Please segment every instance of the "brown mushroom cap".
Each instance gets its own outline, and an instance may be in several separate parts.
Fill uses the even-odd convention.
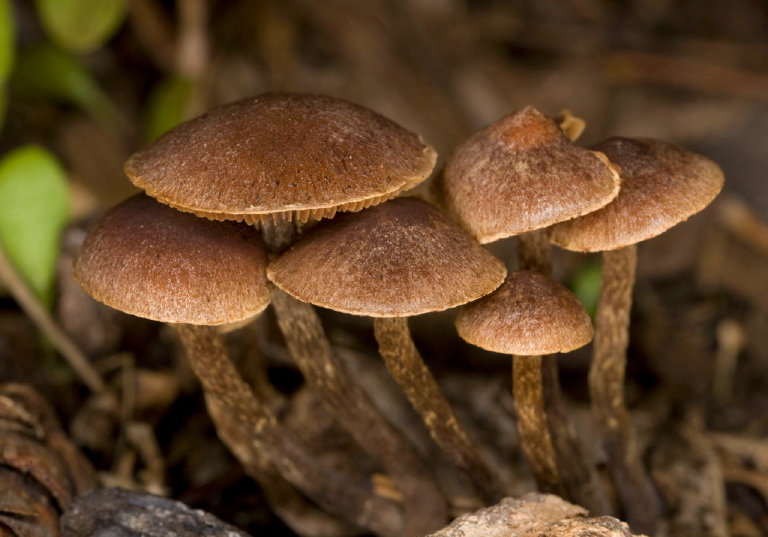
[[[355,214],[338,216],[332,220],[321,223],[267,268],[268,277],[280,288],[303,301],[346,313],[376,317],[400,317],[447,309],[476,299],[492,291],[502,283],[506,273],[504,265],[428,202],[412,198],[399,198]]]
[[[590,342],[594,334],[594,329],[588,315],[576,297],[563,286],[550,278],[537,272],[527,271],[517,271],[510,274],[502,285],[493,293],[461,308],[455,322],[459,335],[466,341],[487,350],[513,355],[536,356],[569,351],[579,348]]]
[[[658,235],[706,207],[721,190],[724,179],[722,171],[715,163],[702,156],[664,142],[653,140],[615,137],[595,145],[593,149],[603,152],[610,160],[621,168],[622,188],[617,198],[605,207],[583,217],[554,226],[551,238],[552,242],[566,249],[585,252],[611,250],[640,242]]]
[[[109,210],[90,231],[74,264],[74,276],[85,290],[97,300],[114,308],[137,316],[164,322],[204,325],[216,325],[238,321],[256,315],[268,305],[270,296],[265,275],[266,254],[258,232],[251,226],[234,222],[215,222],[177,211],[140,193]]]
[[[266,94],[222,106],[175,128],[137,152],[126,162],[125,171],[134,183],[153,197],[178,209],[210,218],[253,221],[278,215],[291,219],[294,215],[304,221],[311,215],[316,218],[331,216],[337,211],[355,211],[386,200],[426,179],[434,166],[437,154],[421,138],[369,109],[330,97],[301,94]]]
[[[530,106],[517,113],[504,117],[471,137],[450,156],[441,179],[444,201],[449,211],[483,244],[547,226],[591,212],[605,205],[617,195],[620,181],[617,171],[610,166],[604,156],[584,149],[567,138],[555,122]]]

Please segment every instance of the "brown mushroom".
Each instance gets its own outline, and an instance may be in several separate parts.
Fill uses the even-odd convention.
[[[388,199],[424,180],[430,173],[437,157],[433,149],[416,135],[369,109],[331,97],[303,94],[266,94],[226,105],[179,126],[134,154],[124,166],[131,180],[150,195],[181,210],[214,219],[260,221],[267,248],[277,253],[291,243],[292,227],[287,221],[327,218],[339,211],[356,211]],[[326,406],[366,451],[382,461],[405,497],[406,525],[404,533],[423,534],[441,525],[447,515],[445,502],[422,462],[403,434],[390,425],[333,353],[317,314],[311,306],[277,292],[272,302],[285,342],[308,384],[319,394]]]
[[[432,437],[454,464],[465,472],[488,500],[498,500],[504,490],[498,477],[493,474],[481,457],[477,447],[458,422],[449,404],[412,341],[406,317],[447,309],[472,301],[494,290],[502,281],[506,273],[504,266],[460,228],[453,224],[429,203],[413,198],[399,198],[353,215],[342,215],[327,223],[321,223],[269,266],[268,277],[280,288],[303,301],[344,313],[374,317],[375,334],[381,354],[388,368],[426,424]]]
[[[459,334],[464,340],[489,351],[513,355],[534,356],[572,351],[589,343],[595,333],[590,318],[577,298],[566,288],[551,278],[534,271],[521,270],[510,273],[503,284],[494,292],[461,308],[455,322]]]
[[[151,196],[180,210],[219,220],[245,220],[249,222],[296,218],[305,223],[310,216],[316,219],[331,217],[338,211],[355,211],[387,200],[423,181],[435,166],[436,154],[421,138],[371,110],[340,99],[317,95],[276,93],[257,96],[216,108],[175,128],[131,156],[124,168],[133,182]]]
[[[519,234],[520,268],[550,274],[551,258],[547,226],[597,210],[617,196],[620,180],[617,172],[602,154],[581,148],[566,136],[556,122],[530,106],[518,112],[504,117],[472,136],[449,157],[439,184],[441,197],[449,211],[483,244]],[[548,469],[536,479],[544,491],[563,492],[561,476],[566,478],[572,490],[578,493],[576,500],[596,512],[608,512],[607,502],[601,493],[596,472],[581,454],[583,450],[563,409],[554,357],[528,357],[522,359],[513,357],[513,375],[530,378],[543,378],[551,395],[546,402],[542,401],[544,390],[540,387],[526,396],[516,393],[516,407],[520,415],[521,441],[529,444],[526,453],[538,459],[530,462],[533,467]],[[558,462],[558,454],[578,454]],[[526,424],[521,420],[535,415],[535,423]],[[565,448],[556,453],[553,442]],[[587,488],[579,485],[585,479],[591,484]],[[542,423],[549,423],[547,428],[538,427]],[[517,383],[534,388],[531,383]]]
[[[564,287],[549,277],[534,271],[521,270],[511,273],[497,290],[479,300],[462,307],[455,321],[458,333],[467,342],[490,351],[513,355],[515,369],[529,358],[575,350],[590,342],[594,332],[589,316],[574,295]],[[546,429],[547,425],[542,390],[541,368],[525,368],[513,375],[513,392],[518,408],[521,434],[536,439],[536,431],[531,429]],[[542,448],[532,442],[523,442],[522,447],[532,467],[533,473],[542,488],[554,487],[558,477],[551,474],[553,466],[529,451]]]
[[[586,252],[603,251],[601,295],[596,318],[596,331],[593,360],[590,369],[589,380],[593,409],[602,432],[614,479],[631,526],[651,534],[661,512],[658,497],[641,463],[634,432],[624,401],[623,389],[630,309],[635,276],[637,243],[654,237],[706,207],[721,190],[724,180],[722,170],[709,159],[670,144],[654,140],[615,137],[593,146],[621,168],[622,190],[616,199],[602,209],[588,215],[554,226],[551,241],[566,249]]]
[[[448,210],[482,244],[550,226],[556,223],[589,213],[605,205],[618,194],[620,180],[617,173],[600,153],[585,150],[567,138],[555,121],[531,107],[504,117],[474,135],[456,149],[447,162],[441,180],[442,198]]]
[[[364,490],[321,468],[289,432],[280,426],[266,401],[259,400],[244,382],[228,358],[222,337],[215,326],[255,316],[267,306],[270,296],[265,275],[266,255],[257,231],[251,227],[233,222],[213,222],[174,210],[144,195],[137,195],[108,211],[89,233],[75,262],[73,274],[85,290],[96,299],[119,310],[145,318],[170,323],[178,332],[192,367],[203,386],[214,420],[224,411],[239,423],[241,431],[248,431],[249,446],[231,446],[236,454],[241,449],[259,454],[245,464],[264,464],[263,455],[269,460],[266,466],[249,469],[259,474],[277,471],[321,506],[341,517],[353,517],[355,523],[392,534],[399,519],[399,509],[391,503]],[[227,443],[233,438],[224,427],[220,432]],[[373,514],[370,510],[374,505],[383,511]]]

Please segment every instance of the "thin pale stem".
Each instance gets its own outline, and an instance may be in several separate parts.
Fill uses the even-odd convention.
[[[16,271],[5,254],[4,250],[0,245],[0,279],[7,287],[18,304],[55,347],[90,390],[98,394],[104,394],[109,393],[106,384],[74,342],[52,317]]]
[[[557,360],[555,355],[541,357],[542,370],[541,379],[544,396],[543,408],[550,435],[550,442],[554,451],[560,480],[569,498],[588,509],[595,515],[613,515],[611,507],[595,466],[590,460],[572,422],[567,414],[558,375]],[[542,229],[519,235],[519,247],[520,269],[525,270],[533,270],[551,277],[552,271],[552,256],[548,229]]]
[[[635,279],[636,257],[636,245],[603,253],[601,295],[596,318],[596,330],[593,359],[589,374],[589,381],[592,409],[602,433],[611,472],[629,523],[635,531],[652,534],[660,516],[660,500],[651,481],[640,460],[635,432],[624,399],[624,386],[632,293]]]
[[[229,358],[221,335],[216,328],[187,325],[174,325],[185,348],[190,365],[202,384],[217,427],[222,426],[222,440],[233,443],[231,448],[252,473],[259,474],[266,468],[265,459],[288,481],[327,511],[384,535],[398,536],[401,522],[399,508],[390,501],[371,493],[367,488],[345,481],[336,473],[324,469],[316,461],[285,428],[279,425],[268,404],[258,400],[240,376]],[[242,439],[248,441],[246,445],[239,444]]]
[[[279,326],[286,340],[287,345],[306,381],[322,399],[342,426],[346,428],[365,451],[380,460],[394,481],[403,497],[403,507],[405,511],[405,526],[402,535],[424,535],[441,528],[447,520],[447,509],[446,502],[428,469],[403,434],[396,430],[384,417],[368,396],[354,380],[339,359],[335,356],[314,308],[277,289],[273,294],[272,303],[275,309]]]
[[[450,405],[414,344],[406,318],[376,318],[373,323],[380,353],[388,369],[406,395],[411,404],[420,415],[425,423],[432,438],[448,457],[450,461],[466,474],[470,481],[489,503],[495,503],[505,495],[505,489],[497,474],[492,472],[481,456],[479,448],[468,436],[459,423]]]

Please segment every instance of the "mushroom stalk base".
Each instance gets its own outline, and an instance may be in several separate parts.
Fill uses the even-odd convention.
[[[273,479],[273,469],[328,512],[384,535],[395,536],[400,534],[401,518],[399,508],[391,502],[372,493],[363,486],[344,481],[336,473],[325,470],[316,463],[312,455],[304,450],[295,437],[280,425],[267,404],[258,400],[240,376],[228,356],[223,339],[215,327],[178,324],[174,326],[186,351],[190,365],[203,386],[212,418],[222,434],[222,438],[251,473]]]
[[[596,330],[593,359],[589,374],[589,384],[593,412],[600,427],[614,482],[629,523],[634,530],[652,535],[659,520],[661,508],[660,500],[650,479],[643,466],[638,452],[636,436],[624,399],[624,386],[632,293],[634,285],[637,251],[635,244],[616,250],[603,252],[601,295],[596,317]]]
[[[406,395],[409,401],[423,419],[432,438],[447,456],[451,462],[464,472],[486,501],[496,504],[505,494],[505,489],[497,475],[492,472],[481,456],[479,448],[468,436],[459,423],[453,411],[434,377],[429,370],[415,346],[408,325],[407,318],[374,318],[374,329],[380,353],[388,369]]]
[[[334,417],[349,431],[364,450],[381,461],[402,494],[406,521],[403,535],[424,535],[441,528],[447,520],[447,505],[430,472],[403,435],[386,420],[359,385],[354,382],[347,370],[334,354],[317,314],[311,305],[300,301],[280,290],[275,290],[272,300],[279,326],[284,336],[290,352],[309,385],[314,389],[331,411]]]

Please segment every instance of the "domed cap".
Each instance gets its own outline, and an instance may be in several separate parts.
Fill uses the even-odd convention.
[[[355,211],[386,200],[426,179],[435,165],[436,153],[421,138],[369,109],[330,97],[301,94],[266,94],[220,107],[175,128],[134,154],[125,165],[125,171],[134,183],[153,197],[176,208],[210,218],[253,221],[277,217],[307,219],[333,216],[336,211]]]
[[[445,206],[483,244],[543,227],[591,212],[605,205],[617,195],[620,181],[618,173],[601,154],[586,150],[568,139],[554,121],[529,106],[521,111],[503,118],[477,133],[459,147],[448,160],[441,179]]]
[[[722,171],[715,163],[704,157],[673,145],[655,140],[614,137],[594,146],[595,150],[605,153],[610,160],[621,168],[622,188],[617,198],[602,209],[577,219],[559,224],[553,228],[551,241],[566,249],[578,251],[600,251],[616,249],[654,237],[706,207],[721,190],[724,179]]]
[[[530,271],[517,271],[510,274],[500,288],[493,293],[461,308],[455,322],[460,337],[470,343],[490,351],[514,355],[535,356],[569,351],[582,347],[591,341],[594,331],[590,318],[576,297],[563,286],[550,278],[539,273]]]
[[[270,296],[265,275],[266,254],[258,232],[251,226],[234,222],[215,222],[177,211],[144,195],[139,194],[114,207],[104,215],[88,234],[74,265],[74,275],[85,291],[98,300],[114,308],[137,316],[164,322],[204,325],[216,325],[238,321],[256,315],[268,305]]]
[[[399,198],[355,214],[341,215],[314,228],[292,248],[268,267],[268,277],[280,288],[303,301],[342,312],[375,317],[400,317],[447,309],[476,299],[491,292],[500,285],[507,273],[504,265],[429,203],[413,198]]]

